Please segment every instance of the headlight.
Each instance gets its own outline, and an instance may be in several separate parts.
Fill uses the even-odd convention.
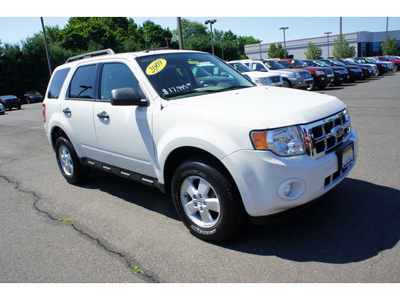
[[[269,78],[265,77],[261,77],[259,78],[255,78],[254,80],[256,84],[267,85],[269,84]]]
[[[324,71],[316,71],[316,75],[325,75]]]
[[[294,73],[295,77],[299,79],[301,79],[301,77],[300,73]]]
[[[280,156],[290,156],[304,154],[305,152],[305,145],[303,136],[301,131],[298,126],[293,126],[271,130],[261,131],[254,131],[251,133],[251,137],[255,150],[269,150]]]

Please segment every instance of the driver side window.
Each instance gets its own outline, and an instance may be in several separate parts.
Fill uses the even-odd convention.
[[[122,63],[107,63],[103,65],[101,78],[100,99],[105,100],[111,100],[111,91],[114,89],[125,88],[130,87],[135,89],[141,97],[143,99],[145,99],[145,96],[140,87],[138,81],[129,68],[129,67]]]

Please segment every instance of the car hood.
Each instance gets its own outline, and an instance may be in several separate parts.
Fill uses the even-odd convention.
[[[255,71],[251,71],[249,72],[244,72],[241,74],[245,74],[252,78],[261,78],[275,76],[279,75],[272,72],[267,72]]]
[[[170,106],[179,106],[180,110],[179,114],[183,114],[199,120],[203,120],[203,118],[224,124],[238,124],[251,130],[258,129],[267,129],[299,124],[306,124],[326,117],[336,113],[346,108],[345,104],[335,97],[311,92],[278,87],[270,87],[258,86],[236,90],[211,94],[178,99],[169,101]]]

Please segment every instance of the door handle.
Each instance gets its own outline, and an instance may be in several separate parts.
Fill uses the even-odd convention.
[[[71,114],[71,109],[70,111],[69,107],[66,108],[62,110],[65,114]]]
[[[104,111],[103,111],[99,113],[98,112],[97,117],[99,117],[101,119],[109,119],[109,115]]]

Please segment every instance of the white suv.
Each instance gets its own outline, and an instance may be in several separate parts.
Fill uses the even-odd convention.
[[[256,86],[215,56],[198,51],[154,50],[135,53],[116,54],[108,49],[71,58],[54,71],[46,93],[43,108],[46,133],[55,152],[58,165],[62,174],[69,183],[75,184],[86,179],[92,166],[117,175],[153,186],[170,195],[181,219],[193,234],[205,240],[223,240],[235,233],[248,218],[255,221],[302,205],[322,195],[341,182],[355,165],[358,148],[357,136],[351,125],[346,106],[334,97],[303,91],[267,86]],[[220,76],[201,72],[200,65],[211,65],[221,69]]]

